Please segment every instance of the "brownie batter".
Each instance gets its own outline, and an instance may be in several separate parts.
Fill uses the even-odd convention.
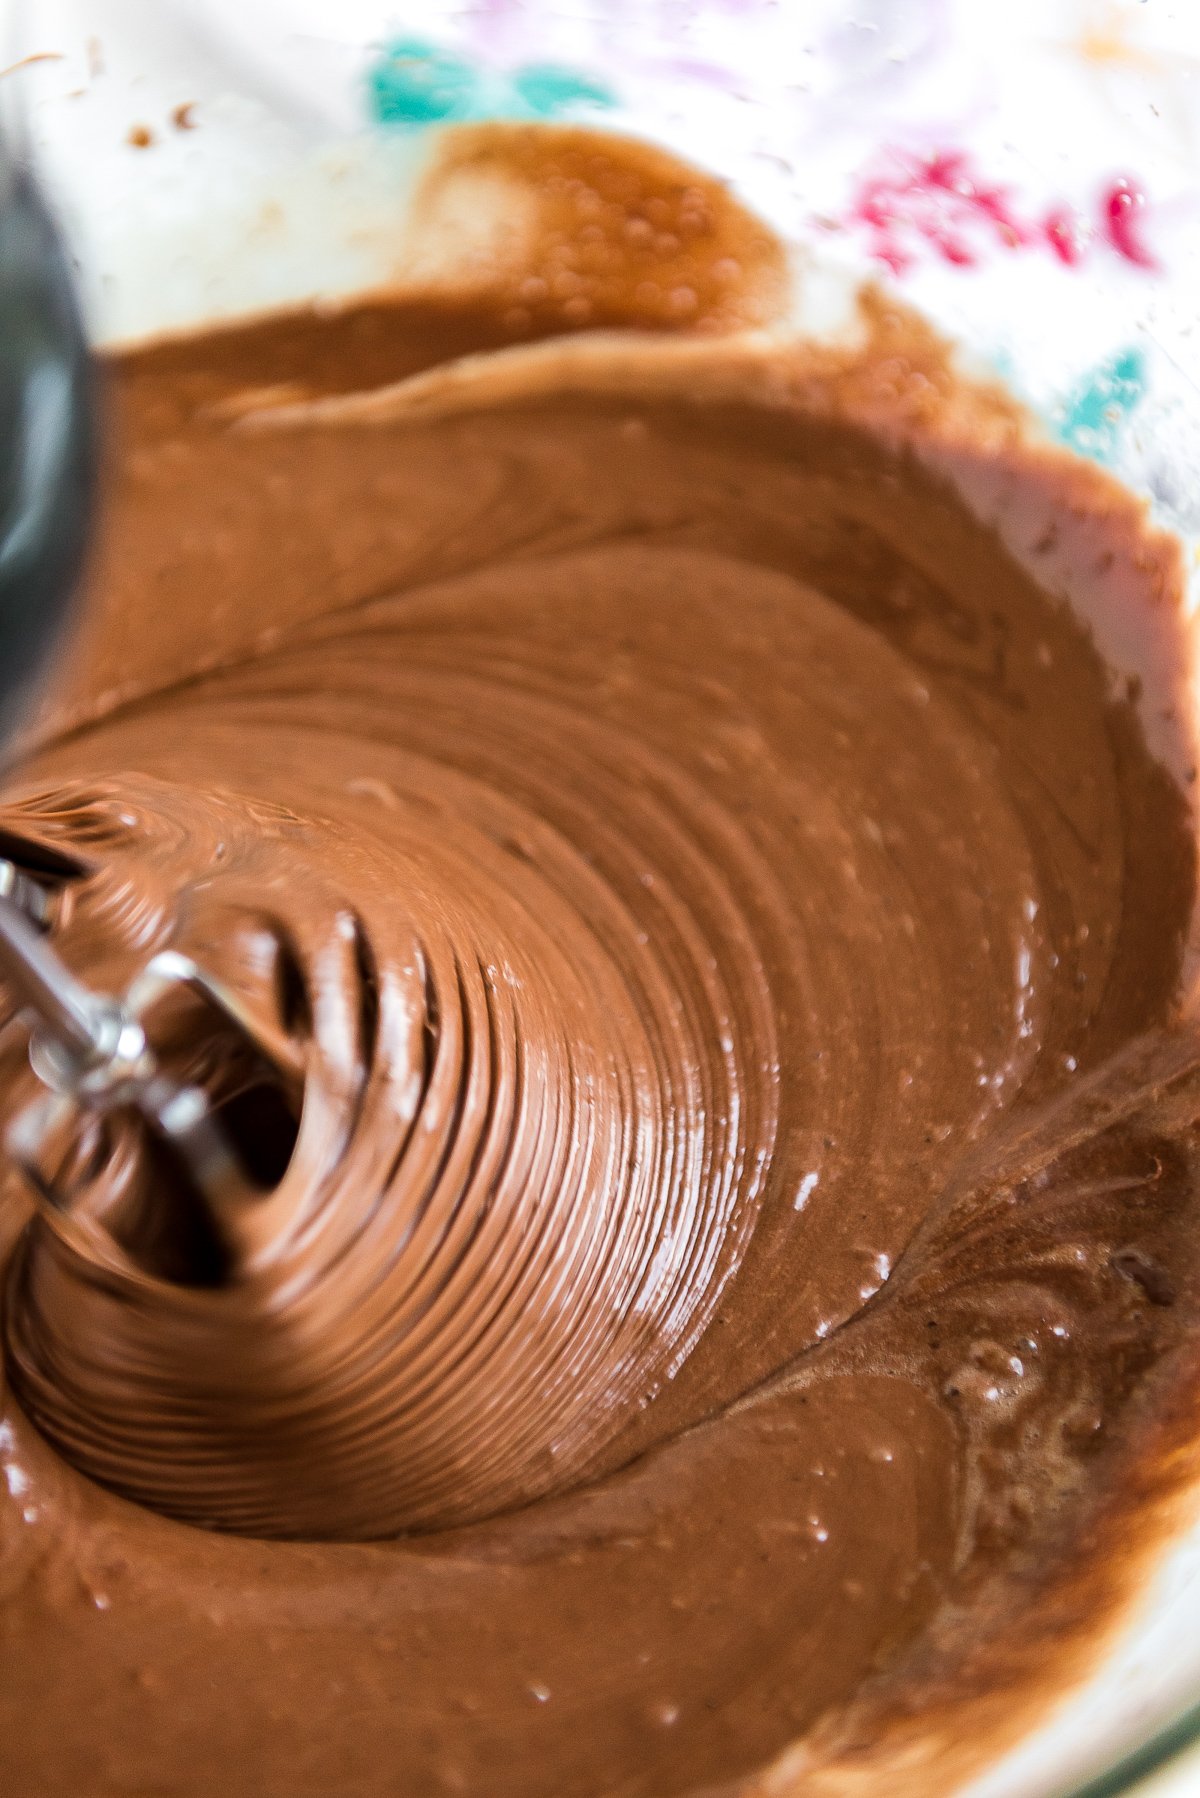
[[[1,1197],[7,1389],[0,1418],[0,1770],[11,1793],[477,1793],[496,1798],[816,1790],[898,1738],[960,1738],[971,1706],[1000,1691],[1013,1729],[1046,1689],[1044,1631],[1057,1630],[1062,1671],[1115,1597],[1111,1543],[1132,1535],[1191,1383],[1200,1227],[1194,1123],[1200,1086],[1191,998],[1195,853],[1174,554],[1104,478],[1028,441],[1000,398],[964,387],[906,321],[878,313],[858,350],[568,342],[413,373],[496,337],[494,314],[379,307],[338,318],[280,320],[126,355],[113,365],[114,473],[80,672],[12,788],[2,827],[54,889],[56,943],[96,985],[120,988],[156,947],[184,946],[293,1035],[307,1066],[294,1152],[239,1243],[221,1253],[136,1154],[98,1159],[66,1236],[11,1182]],[[999,479],[1027,538],[976,521],[946,475]],[[15,1028],[0,1071],[11,1108],[31,1090]],[[941,1790],[951,1752],[921,1764],[918,1790]],[[1145,662],[1115,675],[1107,651],[1128,640]],[[1077,608],[1055,591],[1067,541]]]

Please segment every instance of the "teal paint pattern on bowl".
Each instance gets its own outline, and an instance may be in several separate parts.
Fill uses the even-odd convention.
[[[538,120],[615,107],[619,101],[609,84],[586,72],[557,63],[528,63],[511,70],[498,69],[420,37],[407,36],[391,40],[382,48],[366,73],[367,110],[373,123],[391,127],[421,127],[434,124],[498,118]]]
[[[1119,350],[1086,373],[1064,397],[1056,421],[1056,432],[1061,441],[1081,453],[1106,464],[1116,454],[1127,422],[1146,395],[1148,384],[1145,356],[1139,348],[1131,346]]]

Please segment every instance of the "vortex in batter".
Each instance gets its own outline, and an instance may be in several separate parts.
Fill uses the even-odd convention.
[[[878,314],[870,345],[837,353],[600,341],[532,349],[414,379],[414,370],[491,332],[487,320],[377,307],[339,318],[281,320],[127,355],[112,370],[118,453],[80,671],[10,793],[5,830],[62,858],[57,937],[68,960],[116,989],[155,947],[183,945],[289,1028],[309,1059],[295,1152],[233,1264],[163,1217],[144,1170],[107,1163],[83,1205],[104,1255],[93,1261],[5,1192],[7,1381],[0,1435],[0,1760],[10,1792],[640,1794],[827,1791],[901,1742],[927,1795],[1036,1703],[1049,1634],[1063,1669],[1117,1595],[1114,1557],[1185,1414],[1196,1299],[1196,1058],[1189,989],[1196,871],[1174,553],[1105,479],[1029,442],[998,398],[958,393],[941,353]],[[976,521],[947,474],[998,474],[1025,539]],[[15,1039],[3,1067],[13,1103],[26,1080]],[[1112,672],[1122,628],[1146,667]],[[1055,595],[1065,542],[1078,608]]]

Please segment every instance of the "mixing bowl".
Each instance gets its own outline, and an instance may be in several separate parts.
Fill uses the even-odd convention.
[[[1190,6],[1115,0],[855,0],[424,0],[421,6],[341,0],[46,0],[11,23],[12,61],[43,170],[74,248],[96,340],[109,345],[283,305],[471,280],[507,227],[482,193],[463,194],[432,231],[413,215],[413,197],[446,128],[485,119],[580,122],[651,138],[722,176],[789,244],[796,276],[792,328],[825,335],[847,329],[857,283],[871,278],[923,310],[958,344],[966,366],[999,374],[1059,441],[1107,466],[1188,543],[1200,530],[1200,352],[1194,297],[1200,289],[1200,13]],[[1200,1479],[1185,1478],[1147,1528],[1133,1591],[1072,1683],[1030,1736],[962,1790],[973,1798],[1095,1798],[1135,1789],[1177,1796],[1200,1789]]]

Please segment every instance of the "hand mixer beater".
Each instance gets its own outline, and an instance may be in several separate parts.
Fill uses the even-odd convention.
[[[235,1126],[236,1112],[173,1067],[180,995],[253,1080],[274,1082],[296,1110],[304,1073],[295,1045],[189,957],[171,948],[158,952],[120,997],[92,991],[68,968],[52,944],[57,866],[44,847],[7,835],[0,847],[0,976],[29,1031],[30,1063],[47,1091],[16,1117],[7,1144],[56,1230],[73,1233],[70,1165],[88,1128],[114,1112],[132,1119],[155,1143],[161,1160],[207,1209],[218,1236],[236,1235],[238,1211],[260,1192],[265,1174],[254,1138]],[[84,548],[94,477],[93,380],[64,250],[17,143],[20,122],[0,119],[0,649],[0,736],[9,743],[35,684],[65,627]]]

